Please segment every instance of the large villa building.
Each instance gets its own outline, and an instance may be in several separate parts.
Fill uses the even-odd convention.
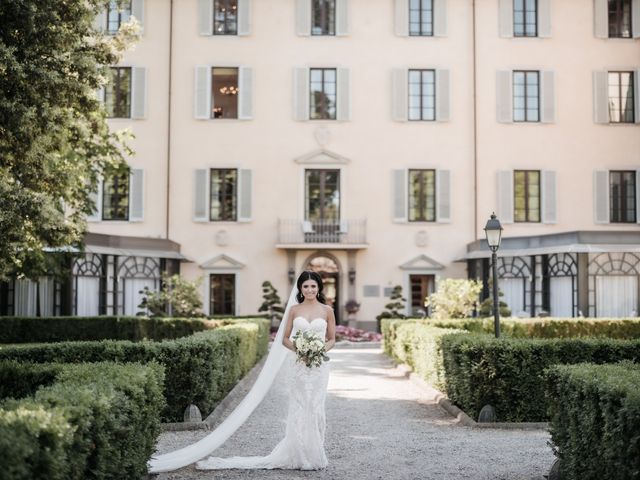
[[[95,20],[99,28],[112,33],[133,14],[143,27],[140,41],[111,72],[109,83],[98,95],[104,101],[112,129],[130,129],[134,134],[130,177],[104,179],[96,200],[99,207],[90,221],[85,255],[74,261],[68,283],[19,280],[3,286],[0,303],[1,314],[136,314],[143,286],[158,289],[162,271],[179,272],[189,279],[202,278],[202,297],[206,314],[243,315],[255,313],[262,300],[261,282],[269,279],[285,299],[296,273],[308,268],[320,272],[340,323],[346,323],[345,302],[355,299],[361,306],[356,319],[369,322],[383,310],[393,285],[402,285],[408,314],[421,315],[425,298],[443,278],[489,278],[489,255],[482,227],[494,211],[505,229],[497,260],[501,291],[514,315],[591,316],[637,316],[640,297],[640,0],[132,0],[124,11],[113,5]]]

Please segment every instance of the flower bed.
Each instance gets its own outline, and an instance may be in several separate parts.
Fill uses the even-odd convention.
[[[379,341],[382,339],[382,335],[378,333],[374,332],[370,332],[355,328],[345,326],[341,325],[336,325],[336,341],[366,342],[370,342]]]

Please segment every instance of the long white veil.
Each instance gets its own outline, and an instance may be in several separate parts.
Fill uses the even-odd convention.
[[[172,452],[152,457],[148,463],[149,473],[157,473],[171,471],[178,469],[193,463],[207,456],[220,446],[243,424],[263,399],[270,388],[281,367],[287,351],[282,342],[291,307],[297,303],[296,299],[297,289],[294,283],[289,297],[282,320],[264,365],[253,386],[242,401],[216,429],[199,441],[188,446]]]

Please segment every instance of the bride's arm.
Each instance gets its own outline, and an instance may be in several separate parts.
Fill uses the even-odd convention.
[[[294,310],[295,306],[291,306],[287,320],[287,324],[285,329],[284,336],[282,342],[284,346],[295,353],[296,350],[294,345],[289,338],[291,334],[293,326]]]
[[[325,351],[328,351],[334,347],[336,342],[335,339],[335,335],[336,325],[334,312],[332,308],[328,306],[327,325],[327,329],[325,347]]]

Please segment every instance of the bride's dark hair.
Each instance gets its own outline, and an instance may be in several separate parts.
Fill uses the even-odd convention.
[[[301,304],[304,300],[304,296],[301,292],[302,284],[308,280],[312,280],[316,282],[318,286],[317,300],[321,303],[326,304],[326,300],[323,291],[323,283],[321,278],[319,274],[313,271],[304,271],[298,278],[296,283],[298,291],[296,295],[296,300]]]

